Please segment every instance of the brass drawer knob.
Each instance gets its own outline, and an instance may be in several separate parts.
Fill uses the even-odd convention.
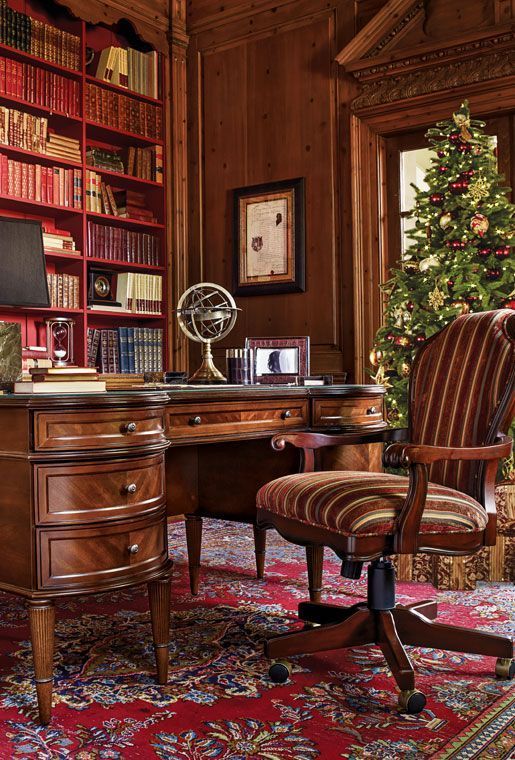
[[[137,430],[137,426],[135,422],[127,422],[129,423],[125,423],[122,427],[122,431],[125,433],[133,433]]]
[[[200,425],[202,421],[200,416],[198,415],[195,416],[190,418],[189,420],[189,424],[192,426],[196,426]]]
[[[131,483],[125,486],[125,492],[129,494],[133,494],[136,493],[137,489],[137,485],[135,483]]]
[[[377,413],[378,411],[376,407],[375,406],[371,406],[366,410],[367,415],[372,415]]]
[[[139,551],[139,545],[137,544],[133,544],[128,547],[128,550],[131,555],[136,555]]]
[[[290,410],[286,410],[281,413],[281,418],[284,420],[291,418],[292,414]]]

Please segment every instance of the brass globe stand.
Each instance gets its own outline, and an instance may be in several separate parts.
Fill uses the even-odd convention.
[[[211,340],[208,340],[202,343],[202,363],[198,370],[188,378],[188,383],[195,384],[223,384],[227,382],[227,380],[221,372],[215,366],[211,349]]]

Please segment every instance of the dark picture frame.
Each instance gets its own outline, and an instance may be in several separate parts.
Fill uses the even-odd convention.
[[[305,291],[305,178],[287,180],[235,189],[233,195],[233,290],[235,295],[242,296],[281,294]]]
[[[296,383],[300,377],[309,375],[310,363],[310,340],[308,336],[295,337],[253,338],[246,338],[245,347],[253,349],[254,379],[255,384],[273,384]]]

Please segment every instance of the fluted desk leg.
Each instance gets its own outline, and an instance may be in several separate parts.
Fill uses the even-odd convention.
[[[55,609],[53,601],[49,600],[28,601],[28,608],[35,676],[39,715],[40,722],[44,725],[50,723],[52,706],[53,668],[55,618]]]
[[[158,684],[166,684],[168,680],[169,654],[170,604],[170,579],[168,575],[158,580],[147,583],[152,630],[156,661]]]

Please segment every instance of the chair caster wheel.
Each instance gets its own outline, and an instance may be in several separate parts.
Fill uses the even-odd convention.
[[[286,682],[291,674],[291,666],[289,662],[285,660],[278,660],[271,665],[269,669],[269,676],[274,683],[282,684]]]
[[[417,690],[406,690],[400,692],[398,702],[402,712],[410,714],[418,714],[423,710],[426,704],[426,698],[424,694]]]
[[[507,658],[498,658],[496,662],[495,673],[498,678],[508,680],[512,680],[515,676],[515,659]]]

